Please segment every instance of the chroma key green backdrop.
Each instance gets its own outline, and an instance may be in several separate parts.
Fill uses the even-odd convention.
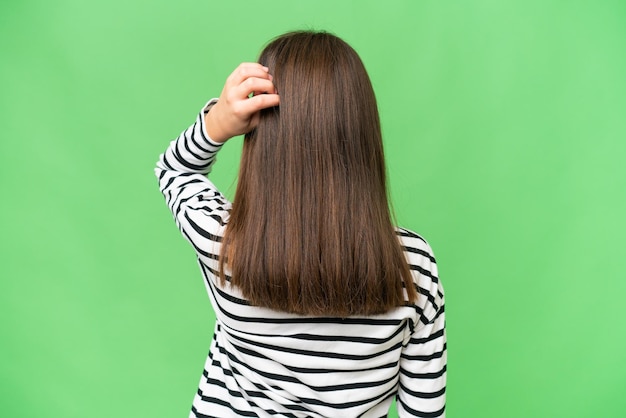
[[[449,352],[448,417],[626,417],[626,255],[626,4],[623,0],[401,1],[280,1],[4,0],[0,6],[0,332],[0,417],[187,417],[212,335],[214,317],[191,249],[180,236],[158,190],[152,168],[169,141],[190,124],[207,99],[219,95],[224,79],[241,61],[252,61],[267,40],[287,30],[307,28],[331,30],[351,43],[365,62],[377,93],[385,138],[392,198],[399,223],[424,235],[434,247],[446,291]],[[232,198],[240,145],[237,139],[225,148],[215,169],[215,182]]]

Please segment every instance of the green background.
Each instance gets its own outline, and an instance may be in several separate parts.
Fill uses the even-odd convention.
[[[346,39],[360,53],[375,86],[382,118],[393,202],[399,223],[424,235],[434,247],[446,291],[449,352],[448,417],[626,417],[626,313],[623,303],[626,286],[626,168],[626,1],[613,1],[442,1],[262,1],[256,2],[100,0],[6,1],[0,4],[0,177],[1,185],[0,278],[0,417],[187,417],[211,339],[213,316],[191,248],[180,236],[159,192],[152,169],[168,142],[191,123],[206,100],[219,94],[224,79],[240,61],[252,61],[268,39],[290,29],[327,29]],[[226,146],[215,169],[215,182],[232,198],[240,140]]]

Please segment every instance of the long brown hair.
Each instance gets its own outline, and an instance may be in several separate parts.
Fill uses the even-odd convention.
[[[271,41],[260,55],[259,62],[268,67],[281,100],[279,107],[263,110],[258,126],[245,136],[235,197],[222,246],[220,268],[223,281],[225,264],[231,269],[231,281],[251,303],[277,310],[308,315],[339,316],[379,314],[416,299],[417,295],[406,260],[392,224],[387,196],[385,166],[379,117],[374,93],[367,73],[357,53],[341,39],[327,32],[289,32]]]

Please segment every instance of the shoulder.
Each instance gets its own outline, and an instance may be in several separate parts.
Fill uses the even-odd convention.
[[[417,304],[422,314],[422,322],[429,322],[437,316],[444,304],[444,296],[443,287],[439,278],[437,262],[433,251],[429,243],[420,235],[406,228],[397,227],[396,232],[413,278],[418,291],[418,299]]]
[[[430,263],[436,264],[436,260],[432,249],[428,242],[420,235],[408,229],[400,227],[396,227],[396,234],[398,237],[403,250],[411,259],[418,258],[424,258]]]

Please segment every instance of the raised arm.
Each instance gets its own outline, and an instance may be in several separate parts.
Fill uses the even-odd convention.
[[[194,124],[179,135],[160,157],[155,170],[161,190],[181,232],[192,244],[200,254],[206,254],[207,240],[215,242],[220,240],[217,234],[227,221],[230,204],[206,177],[215,161],[216,154],[227,139],[245,133],[257,126],[260,109],[277,105],[279,100],[266,67],[253,63],[243,63],[228,78],[219,99],[213,99],[201,111]]]

